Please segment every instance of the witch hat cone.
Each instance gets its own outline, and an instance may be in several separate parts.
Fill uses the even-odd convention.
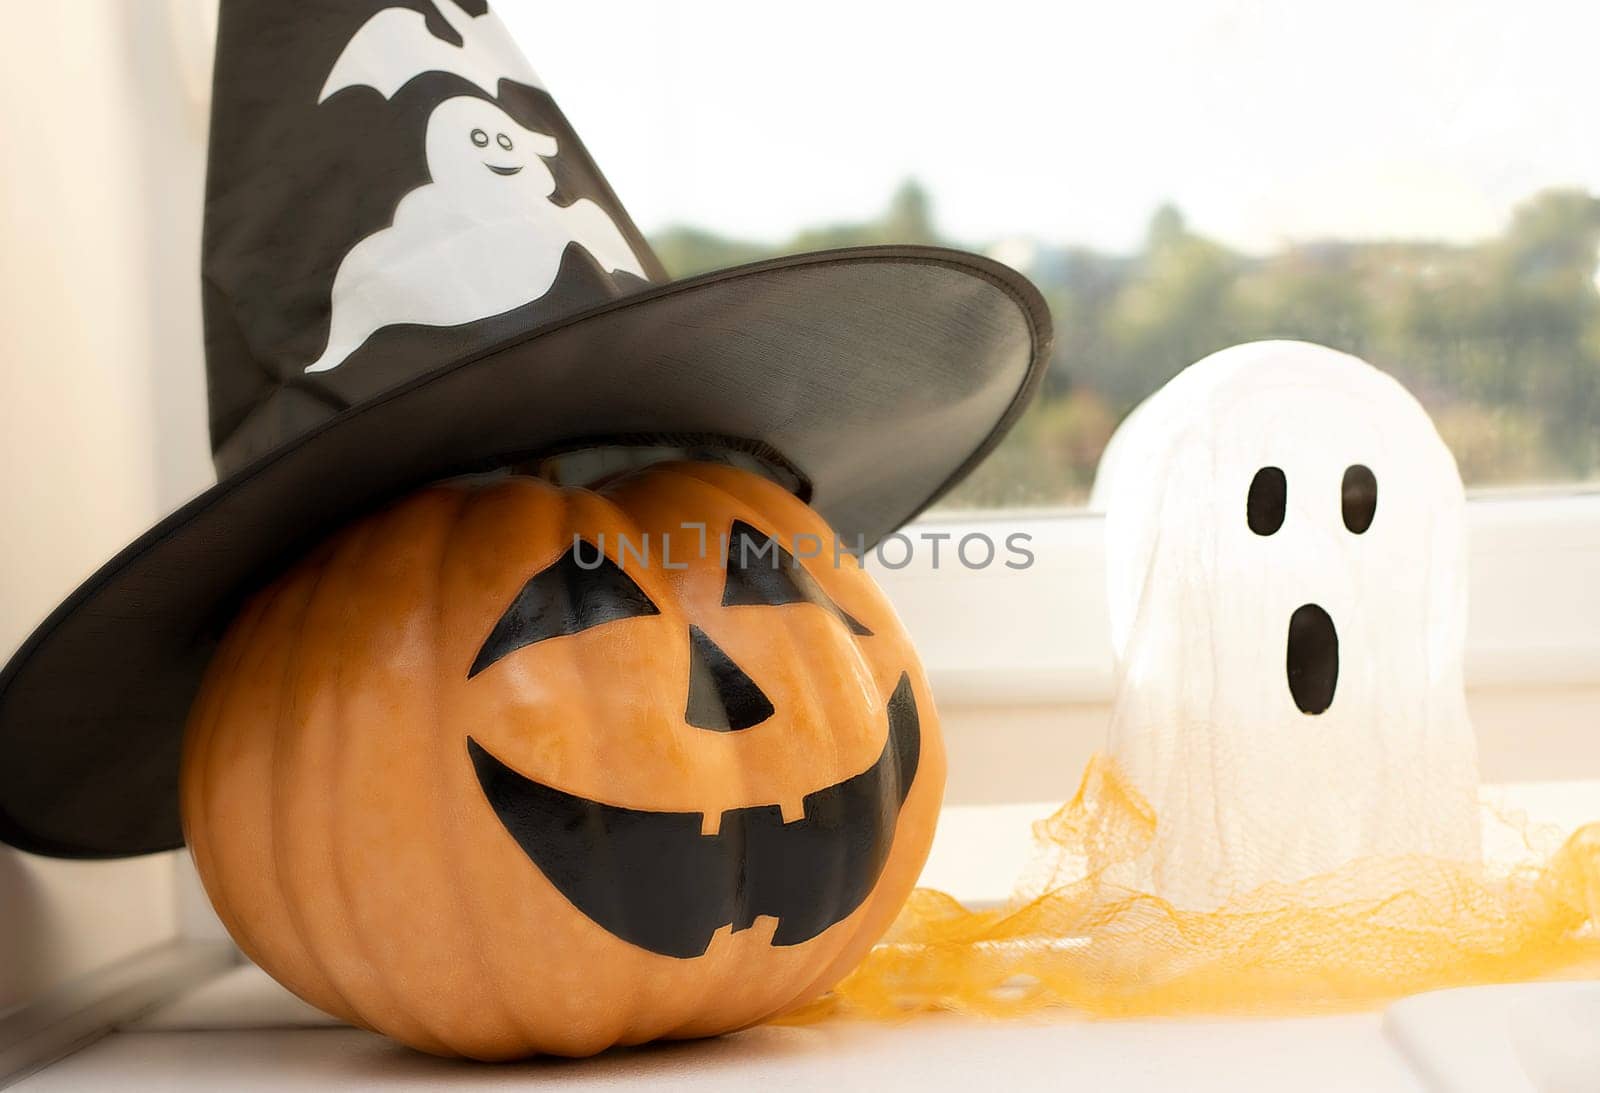
[[[559,459],[570,473],[615,463],[616,453],[696,450],[762,470],[814,505],[849,543],[870,546],[951,488],[995,446],[1033,394],[1049,352],[1050,318],[1036,290],[1017,273],[982,257],[930,247],[882,247],[804,254],[671,282],[546,89],[491,10],[467,0],[223,0],[218,33],[202,268],[211,433],[219,481],[109,561],[41,624],[0,674],[0,839],[29,851],[68,857],[128,856],[182,845],[175,787],[186,712],[221,629],[240,599],[341,523],[425,483],[453,475]]]

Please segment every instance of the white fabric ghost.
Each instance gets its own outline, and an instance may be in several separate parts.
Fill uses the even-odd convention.
[[[1119,675],[1108,752],[1155,810],[1156,842],[1133,876],[1116,877],[1188,909],[1207,910],[1269,882],[1295,882],[1361,858],[1417,854],[1461,862],[1480,857],[1475,744],[1464,701],[1462,666],[1466,605],[1463,489],[1453,459],[1419,403],[1395,380],[1352,356],[1302,342],[1263,342],[1226,349],[1186,369],[1135,411],[1109,445],[1095,484],[1095,501],[1105,509],[1109,607]]]
[[[562,208],[549,200],[555,179],[541,158],[556,155],[555,139],[523,127],[493,103],[467,95],[442,101],[430,114],[424,141],[430,181],[401,198],[390,226],[359,241],[342,260],[332,287],[330,334],[325,351],[304,370],[314,374],[336,368],[376,330],[400,322],[446,327],[496,315],[542,297],[551,288],[569,242],[587,249],[603,269],[646,276],[637,256],[605,210],[584,198]]]

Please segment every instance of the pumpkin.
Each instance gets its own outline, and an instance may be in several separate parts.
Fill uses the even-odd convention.
[[[202,881],[221,919],[246,954],[300,997],[333,1015],[432,1053],[501,1060],[540,1052],[585,1056],[612,1045],[717,1034],[753,1024],[817,997],[853,967],[894,918],[925,861],[942,793],[945,760],[926,678],[888,601],[812,509],[767,479],[723,465],[659,465],[587,491],[520,475],[431,486],[341,531],[245,604],[218,647],[191,712],[180,777],[184,830]]]

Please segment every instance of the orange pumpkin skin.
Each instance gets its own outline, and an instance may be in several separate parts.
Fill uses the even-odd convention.
[[[631,475],[592,493],[525,477],[436,485],[343,530],[244,606],[217,651],[190,715],[180,781],[185,833],[201,878],[221,919],[245,953],[297,995],[333,1015],[436,1054],[500,1060],[540,1053],[586,1056],[612,1045],[717,1034],[750,1025],[815,998],[845,974],[888,927],[913,885],[928,851],[942,794],[945,763],[932,696],[911,644],[881,591],[851,557],[834,566],[831,531],[812,510],[769,481],[725,466],[674,463]],[[703,813],[703,835],[715,835],[723,811],[779,805],[783,824],[802,818],[807,795],[868,770],[886,751],[886,704],[907,679],[920,721],[920,754],[875,884],[855,909],[805,942],[774,946],[775,917],[717,929],[702,956],[666,956],[617,937],[566,898],[500,821],[468,757],[468,737],[520,775],[584,798],[632,809]],[[487,636],[530,578],[570,550],[577,535],[617,561],[619,536],[653,545],[650,565],[624,554],[621,566],[658,610],[527,645],[468,678]],[[726,563],[716,540],[739,520],[789,546],[813,535],[825,546],[803,566],[842,614],[808,603],[723,605]],[[772,701],[768,720],[740,731],[710,731],[686,723],[691,624],[707,634]],[[672,569],[658,557],[662,536],[671,538]],[[859,636],[840,620],[844,611],[872,634]],[[708,547],[681,524],[705,523]]]

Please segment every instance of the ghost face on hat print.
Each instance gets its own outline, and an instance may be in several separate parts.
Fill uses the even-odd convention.
[[[569,244],[583,248],[603,270],[646,277],[641,261],[607,212],[586,197],[561,206],[550,200],[557,184],[542,159],[559,151],[555,138],[523,126],[497,105],[471,94],[440,101],[427,116],[425,142],[428,181],[400,198],[390,225],[359,241],[341,260],[332,288],[328,344],[304,372],[321,373],[338,367],[376,331],[401,322],[446,328],[497,315],[542,298],[553,286]],[[504,30],[491,14],[454,20],[462,29],[463,47],[450,47],[431,36],[420,13],[386,8],[361,27],[341,55],[323,90],[323,98],[347,89],[380,91],[387,97],[432,66],[464,65],[463,78],[499,86],[492,73],[508,66],[520,77],[533,78],[530,69],[490,63],[496,57],[516,58],[515,48],[491,49]],[[453,8],[453,0],[440,0],[439,11]]]
[[[1108,595],[1120,676],[1108,750],[1156,812],[1157,841],[1136,883],[1186,908],[1207,909],[1266,883],[1290,883],[1363,857],[1415,854],[1460,861],[1478,856],[1475,747],[1464,701],[1461,660],[1465,626],[1464,497],[1453,460],[1420,405],[1394,380],[1354,357],[1304,343],[1265,342],[1228,349],[1188,368],[1136,412],[1103,464],[1095,490],[1107,513]]]

